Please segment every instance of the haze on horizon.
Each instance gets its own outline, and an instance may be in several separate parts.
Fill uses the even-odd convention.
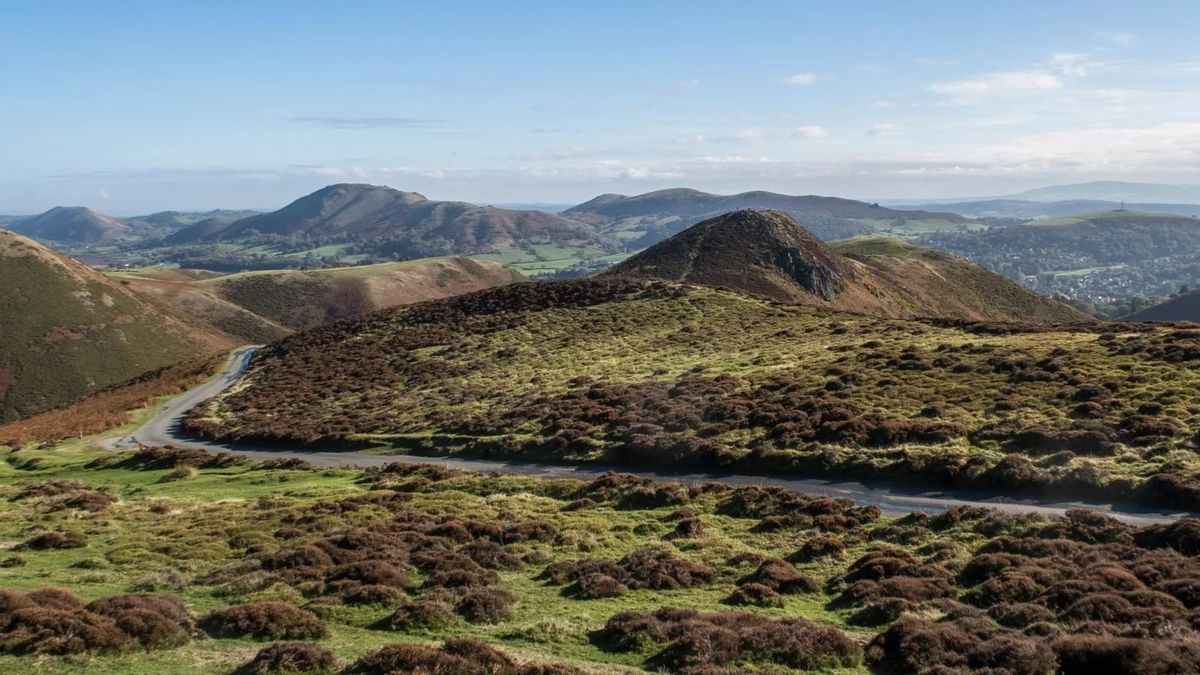
[[[966,3],[614,2],[590,7],[548,2],[347,3],[336,7],[315,2],[99,3],[72,1],[4,4],[0,64],[6,95],[0,110],[0,213],[34,213],[60,204],[89,206],[118,216],[164,209],[274,208],[327,183],[368,181],[432,196],[488,203],[582,201],[603,192],[638,193],[677,185],[725,193],[756,189],[865,198],[944,198],[1003,194],[1050,184],[1107,179],[1200,184],[1200,50],[1194,39],[1200,4],[1174,0],[1142,4],[1074,1]]]

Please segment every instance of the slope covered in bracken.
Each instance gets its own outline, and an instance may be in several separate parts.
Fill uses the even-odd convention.
[[[930,317],[1001,321],[1062,322],[1087,320],[1081,312],[1044,297],[966,260],[890,239],[850,240],[829,245],[819,240],[782,211],[741,210],[706,220],[616,265],[604,274],[692,283],[727,288],[785,303],[811,305],[843,311],[897,318]]]
[[[264,350],[240,387],[193,411],[185,426],[208,437],[302,444],[365,442],[428,452],[459,452],[549,459],[701,467],[756,472],[902,478],[912,483],[1118,499],[1191,508],[1200,508],[1200,470],[1193,429],[1200,425],[1200,332],[1148,325],[1083,323],[1069,326],[885,319],[770,301],[712,288],[608,276],[577,281],[522,284],[386,311],[294,335]]]
[[[0,362],[0,420],[9,420],[52,408],[112,384],[122,382],[146,372],[232,346],[225,337],[188,326],[99,272],[19,235],[0,230]]]

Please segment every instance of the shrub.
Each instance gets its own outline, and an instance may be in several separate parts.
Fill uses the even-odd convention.
[[[403,604],[395,610],[393,614],[383,621],[385,625],[394,630],[406,631],[436,629],[446,627],[455,620],[454,610],[447,603],[430,600],[419,600]]]
[[[1056,618],[1054,612],[1043,606],[1031,603],[1012,603],[1006,602],[992,605],[988,610],[988,615],[1001,625],[1009,628],[1020,629],[1041,622],[1054,622]]]
[[[867,663],[875,668],[900,672],[964,672],[985,671],[998,675],[1044,675],[1054,670],[1055,664],[1054,654],[1044,642],[988,622],[970,618],[952,619],[935,622],[906,615],[896,621],[885,631],[874,638],[867,650]]]
[[[220,638],[251,637],[258,639],[283,640],[310,639],[325,637],[327,630],[321,619],[311,612],[296,607],[288,603],[276,601],[267,601],[229,606],[212,612],[200,621],[200,627],[211,636]]]
[[[699,586],[713,582],[714,572],[706,566],[684,559],[676,558],[667,551],[647,549],[640,549],[629,554],[616,563],[625,573],[627,577],[624,581],[630,588],[641,589],[666,590]]]
[[[501,588],[487,587],[468,589],[456,606],[457,613],[471,623],[499,623],[507,619],[511,616],[516,597],[511,593]]]
[[[737,586],[733,592],[724,600],[725,604],[764,607],[782,607],[784,603],[783,597],[775,590],[769,586],[759,583],[748,583]]]
[[[391,602],[403,596],[403,592],[393,586],[374,584],[356,584],[345,590],[341,594],[342,601],[349,605],[360,605],[383,604]]]
[[[758,614],[735,612],[700,613],[693,610],[665,607],[650,613],[622,612],[611,617],[598,635],[610,648],[622,651],[640,650],[647,644],[665,645],[647,664],[676,671],[703,666],[723,666],[736,661],[750,661],[802,669],[816,669],[856,665],[861,657],[857,644],[839,630],[801,619],[772,620]]]
[[[811,562],[823,558],[836,558],[841,556],[845,549],[845,545],[841,539],[823,535],[817,535],[805,541],[798,550],[788,558],[793,562],[802,563]]]
[[[25,607],[12,612],[4,641],[6,650],[19,654],[74,654],[88,652],[105,652],[117,650],[125,646],[129,640],[110,619],[87,611],[51,609],[40,607]]]
[[[20,545],[18,549],[41,550],[68,549],[87,547],[88,539],[83,534],[75,532],[47,532],[33,537]]]
[[[68,589],[57,587],[44,587],[31,591],[26,594],[27,599],[39,607],[68,611],[76,611],[84,608],[84,603],[78,595]]]
[[[328,651],[316,645],[305,643],[278,643],[262,648],[252,660],[236,671],[236,675],[264,675],[276,673],[292,673],[296,672],[311,673],[333,672],[335,668],[334,656]]]
[[[176,597],[159,594],[131,594],[112,596],[99,599],[87,605],[88,610],[113,619],[130,636],[145,646],[159,646],[170,643],[186,641],[193,628],[191,617],[185,605]],[[132,630],[122,624],[122,616],[131,615],[125,622],[130,626],[143,625],[140,630]],[[157,620],[141,615],[145,613],[161,620]]]
[[[704,535],[705,530],[704,526],[699,518],[692,517],[683,519],[678,522],[673,532],[668,535],[669,539],[697,538]]]
[[[408,588],[411,584],[408,575],[391,563],[381,560],[363,560],[338,566],[326,575],[326,582],[347,581],[354,581],[362,584],[388,586],[399,588]]]
[[[1063,675],[1123,675],[1127,673],[1136,673],[1140,675],[1158,675],[1196,673],[1200,658],[1200,647],[1181,641],[1170,642],[1096,635],[1072,635],[1063,637],[1052,643],[1059,662],[1059,672]]]
[[[781,594],[806,593],[813,593],[820,589],[816,581],[798,572],[793,565],[783,560],[772,558],[763,561],[754,572],[739,579],[738,584],[762,584]]]
[[[577,597],[585,599],[597,599],[617,597],[625,594],[628,588],[616,578],[602,573],[591,573],[580,577],[575,583],[572,592]]]
[[[467,638],[445,640],[440,649],[422,646],[397,644],[386,646],[359,659],[345,672],[354,675],[391,675],[397,673],[424,673],[454,675],[579,675],[579,670],[565,664],[545,663],[518,663],[504,652],[478,640]]]

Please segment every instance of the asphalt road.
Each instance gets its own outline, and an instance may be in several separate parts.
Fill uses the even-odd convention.
[[[1195,513],[1169,511],[1125,505],[1017,498],[971,491],[930,490],[898,483],[841,481],[788,477],[759,476],[739,474],[678,472],[595,465],[559,465],[527,462],[351,452],[270,450],[237,444],[224,444],[189,438],[181,432],[180,422],[189,409],[232,386],[246,370],[257,348],[249,346],[234,351],[220,374],[173,399],[140,428],[126,436],[110,439],[102,444],[110,448],[134,448],[140,445],[197,448],[212,452],[236,452],[255,459],[300,458],[318,466],[368,466],[389,464],[396,461],[438,465],[480,472],[497,472],[532,476],[592,480],[608,471],[617,470],[651,479],[688,482],[716,481],[737,485],[780,486],[801,492],[850,499],[860,504],[876,505],[887,514],[902,514],[914,511],[939,512],[954,506],[982,506],[1009,512],[1060,515],[1069,508],[1083,507],[1103,511],[1134,526],[1166,522]]]

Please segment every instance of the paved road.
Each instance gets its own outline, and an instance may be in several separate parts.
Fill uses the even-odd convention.
[[[439,465],[475,471],[590,480],[610,470],[618,470],[652,479],[691,482],[717,481],[737,485],[780,486],[806,493],[848,498],[858,503],[874,505],[890,514],[902,514],[914,511],[937,512],[959,505],[983,506],[1013,512],[1059,515],[1069,508],[1084,507],[1104,511],[1130,524],[1139,525],[1167,522],[1192,513],[1148,509],[1132,506],[1046,500],[1020,499],[978,492],[929,490],[895,483],[842,481],[733,474],[677,472],[594,465],[558,465],[527,462],[376,454],[357,452],[285,451],[203,441],[184,436],[179,423],[188,410],[233,385],[248,368],[256,347],[243,347],[235,350],[218,376],[172,400],[139,429],[126,436],[108,440],[102,444],[111,448],[170,445],[216,452],[222,451],[235,452],[257,459],[297,457],[319,466],[374,466],[398,461]]]

